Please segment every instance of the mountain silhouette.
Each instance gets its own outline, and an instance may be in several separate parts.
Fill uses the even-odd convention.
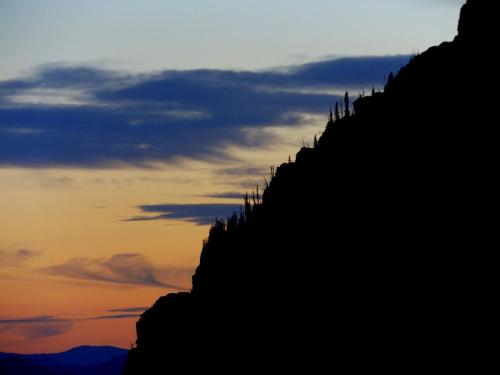
[[[492,225],[487,214],[493,197],[494,165],[490,143],[494,142],[487,86],[496,70],[484,55],[494,44],[492,2],[468,0],[462,9],[457,38],[416,56],[397,75],[390,74],[384,91],[357,98],[351,107],[349,97],[332,113],[322,136],[314,141],[314,147],[300,149],[295,159],[272,170],[268,185],[262,193],[257,190],[245,198],[241,212],[213,225],[204,244],[191,291],[163,296],[137,321],[137,345],[129,354],[124,374],[187,373],[197,370],[231,372],[275,370],[281,372],[296,370],[314,373],[338,369],[351,371],[372,369],[397,370],[440,368],[461,350],[469,334],[463,325],[472,302],[480,296],[475,288],[480,278],[474,252],[486,245]]]
[[[24,354],[0,353],[0,374],[5,375],[98,375],[117,375],[122,374],[128,350],[106,346],[80,346],[61,353],[35,354]]]

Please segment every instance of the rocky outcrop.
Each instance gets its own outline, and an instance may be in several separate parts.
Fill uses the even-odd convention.
[[[496,193],[494,178],[497,160],[489,155],[496,138],[492,124],[493,108],[487,104],[486,87],[495,71],[478,54],[477,45],[492,43],[493,34],[484,33],[485,2],[469,0],[463,11],[457,40],[432,48],[417,56],[390,81],[384,92],[356,100],[354,114],[328,124],[316,147],[301,150],[294,161],[281,165],[263,195],[254,205],[247,201],[241,214],[214,225],[204,246],[190,293],[164,296],[137,322],[138,346],[129,355],[126,374],[185,373],[196,371],[240,372],[247,371],[306,371],[310,373],[348,369],[352,371],[394,370],[401,371],[441,368],[450,361],[449,353],[460,349],[466,338],[460,328],[467,319],[467,307],[477,294],[477,281],[481,279],[473,254],[487,244],[493,232],[484,213]]]
[[[473,42],[484,47],[487,47],[486,43],[493,39],[497,39],[493,37],[499,32],[494,30],[497,26],[497,20],[496,20],[498,12],[494,1],[482,0],[468,0],[466,4],[462,8],[458,28],[458,34],[457,39],[459,40]]]

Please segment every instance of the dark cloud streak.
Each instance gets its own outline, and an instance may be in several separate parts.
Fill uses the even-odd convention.
[[[158,220],[179,220],[191,222],[200,225],[208,225],[214,222],[215,218],[224,218],[239,210],[239,205],[218,203],[214,204],[207,204],[164,204],[142,205],[138,207],[143,213],[154,213],[159,215],[147,216],[138,216],[129,218],[124,220],[130,222]]]
[[[239,199],[241,200],[243,198],[244,194],[240,192],[221,192],[223,193],[218,193],[206,194],[202,196],[208,198],[228,199]]]
[[[87,320],[106,320],[125,319],[136,318],[140,316],[140,314],[121,314],[117,315],[108,315],[98,316],[86,319]]]
[[[71,319],[61,318],[49,315],[45,316],[39,316],[19,318],[0,319],[0,332],[9,332],[23,336],[29,339],[39,339],[47,337],[51,337],[60,335],[71,329],[75,323],[96,320],[103,320],[130,319],[137,318],[141,314],[115,314],[113,315],[104,315],[92,317]]]
[[[109,312],[116,313],[126,313],[139,312],[141,313],[148,309],[150,307],[128,307],[126,308],[118,308],[106,310]]]
[[[46,322],[57,323],[65,322],[69,321],[65,319],[60,319],[53,316],[47,315],[45,316],[39,316],[23,318],[13,319],[0,319],[0,324],[16,324],[37,323],[48,323]]]

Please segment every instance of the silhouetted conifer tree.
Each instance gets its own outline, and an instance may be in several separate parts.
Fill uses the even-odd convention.
[[[335,110],[334,115],[335,121],[341,120],[340,119],[339,105],[337,101],[335,105]]]
[[[350,104],[349,95],[347,91],[345,94],[344,100],[345,112],[344,111],[345,117],[349,117],[351,113],[350,112]]]
[[[314,139],[313,142],[314,148],[317,148],[318,146],[318,142],[317,135],[314,135]]]
[[[236,213],[234,212],[232,216],[228,218],[227,223],[227,231],[230,232],[234,231],[237,228],[238,224],[238,217]]]
[[[245,220],[249,220],[251,216],[252,210],[251,204],[250,202],[250,198],[248,194],[249,193],[245,193],[244,198],[244,210]]]
[[[390,86],[393,83],[394,79],[394,74],[391,72],[388,77],[387,84],[386,83],[386,88]]]
[[[241,226],[245,221],[245,215],[243,209],[243,208],[240,204],[240,211],[238,224]]]

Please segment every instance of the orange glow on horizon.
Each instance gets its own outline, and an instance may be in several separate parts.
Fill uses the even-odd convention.
[[[208,198],[210,194],[228,192],[246,192],[257,184],[262,185],[267,170],[295,153],[302,143],[304,134],[319,134],[324,125],[323,116],[310,116],[303,121],[313,125],[294,128],[275,127],[258,130],[271,136],[278,135],[281,142],[258,148],[227,147],[228,160],[177,160],[172,164],[159,164],[150,169],[131,167],[115,169],[54,168],[44,169],[0,168],[0,203],[2,210],[0,217],[0,291],[2,297],[0,308],[0,351],[24,353],[57,352],[81,345],[110,345],[128,348],[135,340],[135,317],[97,320],[91,318],[131,313],[110,310],[150,306],[161,296],[177,290],[167,285],[175,285],[187,290],[191,287],[191,276],[199,260],[202,241],[208,234],[208,226],[180,220],[158,220],[127,222],[122,220],[141,215],[138,205],[149,204],[224,203],[241,204],[239,199]],[[129,260],[141,262],[155,277],[142,279],[132,272],[128,273]],[[226,174],[226,170],[259,171],[253,174]],[[41,317],[41,322],[29,322]]]

